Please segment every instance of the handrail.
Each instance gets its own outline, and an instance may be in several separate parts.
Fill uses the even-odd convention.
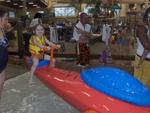
[[[54,52],[54,48],[52,46],[50,53],[50,62],[49,67],[52,67],[54,62],[53,63]]]

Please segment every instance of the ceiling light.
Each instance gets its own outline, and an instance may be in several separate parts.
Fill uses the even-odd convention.
[[[7,3],[11,2],[11,0],[6,0]]]
[[[13,5],[18,5],[18,3],[13,3]]]
[[[31,5],[34,3],[31,1],[29,2],[27,3]]]
[[[20,5],[18,6],[21,8],[24,6]]]
[[[40,8],[40,6],[37,6],[37,8]]]
[[[30,13],[31,12],[26,12],[26,15],[29,15]]]
[[[37,7],[37,4],[32,5],[36,7]]]
[[[44,11],[37,11],[40,13],[44,13]]]

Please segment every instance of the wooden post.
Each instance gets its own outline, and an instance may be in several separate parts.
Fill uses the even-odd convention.
[[[23,12],[23,15],[26,15],[27,8],[26,3],[27,5],[27,0],[23,0],[23,10],[22,8]]]
[[[18,45],[18,49],[19,47],[18,53],[20,58],[23,58],[24,52],[24,48],[23,39],[23,35],[22,30],[23,32],[23,26],[21,21],[19,19],[17,22],[17,31]]]

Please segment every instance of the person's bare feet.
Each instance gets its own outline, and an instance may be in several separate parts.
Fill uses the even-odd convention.
[[[35,81],[34,83],[32,79],[29,79],[29,84],[32,85],[35,83]]]

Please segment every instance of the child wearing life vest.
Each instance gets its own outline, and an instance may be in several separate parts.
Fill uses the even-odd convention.
[[[30,74],[30,78],[29,83],[30,83],[34,82],[32,81],[33,75],[38,65],[40,59],[43,59],[44,51],[47,51],[51,49],[51,47],[54,48],[60,48],[60,45],[55,44],[49,41],[44,34],[44,28],[42,24],[38,24],[34,26],[33,29],[33,34],[30,39],[29,44],[29,50],[31,54],[32,58],[32,62],[33,62],[31,67]]]

